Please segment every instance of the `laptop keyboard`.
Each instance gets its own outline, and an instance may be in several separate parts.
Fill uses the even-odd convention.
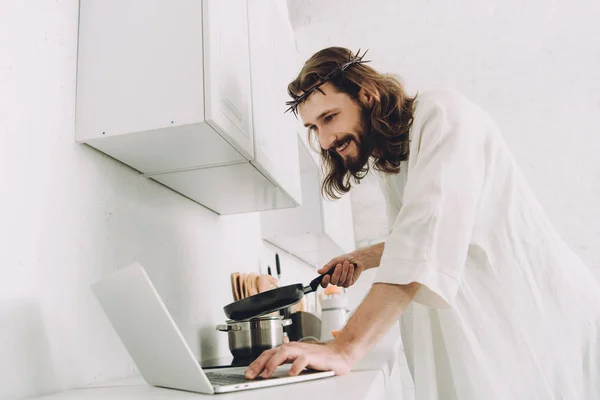
[[[210,382],[217,385],[229,385],[243,383],[247,383],[248,381],[243,374],[229,374],[223,373],[205,372],[206,375]],[[253,380],[261,380],[264,378],[257,377]]]
[[[254,381],[266,380],[259,376],[258,376],[252,380],[247,380],[242,373],[236,373],[214,372],[205,372],[206,376],[213,385],[218,385],[222,386],[227,385],[234,385],[242,383],[248,383]],[[289,377],[286,373],[282,375],[276,373],[271,377],[266,379],[270,380],[284,377]],[[299,375],[306,375],[315,373],[320,372],[315,370],[308,370],[304,369],[306,370],[301,371]]]

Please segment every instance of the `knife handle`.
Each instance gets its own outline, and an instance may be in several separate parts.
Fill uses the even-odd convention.
[[[275,256],[276,262],[276,270],[278,278],[280,278],[281,274],[281,270],[279,256],[277,252]]]

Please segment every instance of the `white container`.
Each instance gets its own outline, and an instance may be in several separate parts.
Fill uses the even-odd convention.
[[[321,335],[320,340],[325,341],[333,339],[332,331],[339,331],[344,327],[347,321],[347,310],[348,298],[343,294],[335,294],[321,299]]]

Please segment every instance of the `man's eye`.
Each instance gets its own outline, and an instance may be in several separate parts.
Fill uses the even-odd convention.
[[[326,122],[327,123],[332,121],[333,119],[337,114],[332,114],[328,115],[328,116],[324,118],[324,122]]]

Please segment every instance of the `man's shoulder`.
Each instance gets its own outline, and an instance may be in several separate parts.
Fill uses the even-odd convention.
[[[483,110],[468,98],[456,90],[448,89],[432,89],[418,92],[415,101],[415,111],[414,116],[415,120],[430,118],[433,114],[442,113],[448,122],[460,120],[465,117],[472,118],[476,116],[482,116],[486,115]]]
[[[474,104],[470,100],[458,91],[450,89],[431,89],[418,92],[416,98],[416,109],[435,108],[441,108],[454,109],[468,107]]]

